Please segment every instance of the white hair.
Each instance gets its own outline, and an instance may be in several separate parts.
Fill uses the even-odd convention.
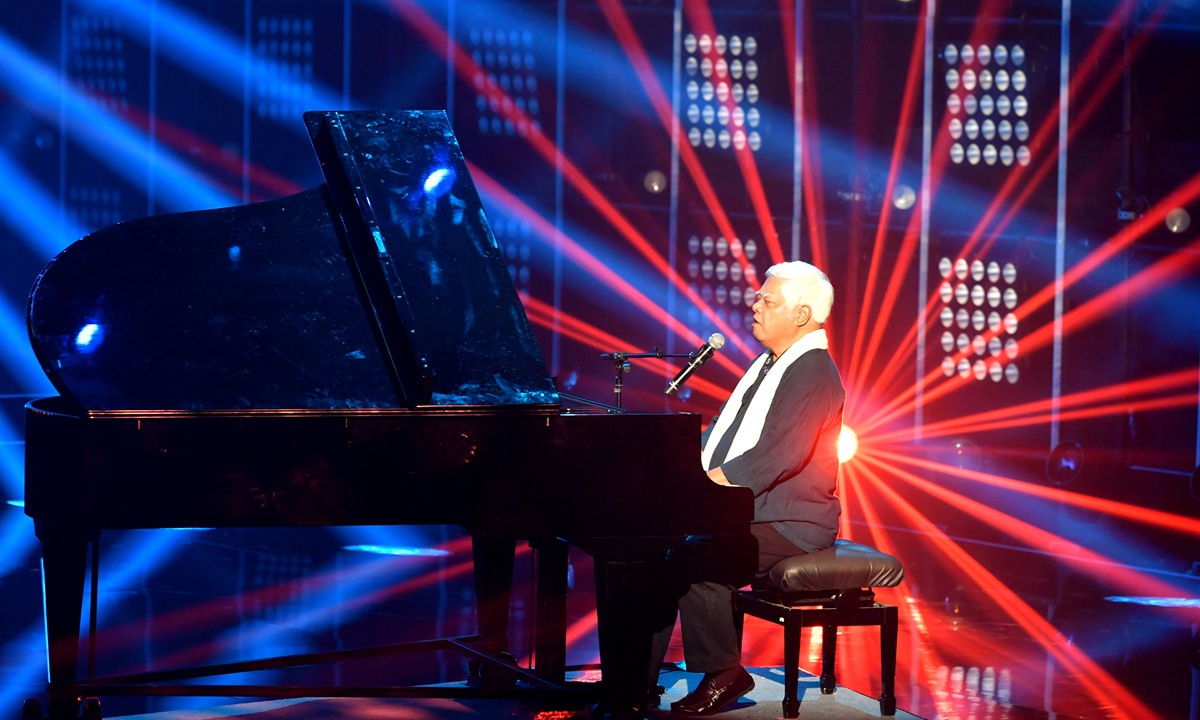
[[[797,308],[802,305],[809,305],[813,320],[819,324],[824,324],[829,317],[834,297],[834,290],[826,275],[813,265],[800,261],[773,264],[766,272],[766,276],[779,278],[782,282],[782,293],[789,308]]]

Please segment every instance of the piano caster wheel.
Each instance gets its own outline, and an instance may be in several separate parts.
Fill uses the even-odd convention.
[[[87,697],[83,700],[81,716],[81,720],[102,720],[101,704],[99,698],[95,697]]]
[[[24,700],[21,717],[21,720],[43,720],[42,710],[39,700],[32,698]]]

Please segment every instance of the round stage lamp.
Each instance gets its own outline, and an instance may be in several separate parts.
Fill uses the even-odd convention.
[[[837,445],[837,454],[839,463],[844,463],[851,459],[855,454],[858,448],[858,442],[856,434],[852,429],[847,426],[843,425],[841,429]]]
[[[1173,233],[1182,233],[1187,230],[1190,225],[1190,215],[1186,209],[1182,208],[1175,208],[1168,212],[1165,218],[1166,227]]]
[[[1048,479],[1057,486],[1063,486],[1074,480],[1081,472],[1084,460],[1084,451],[1078,442],[1063,442],[1054,448],[1047,459],[1046,472]]]
[[[652,170],[647,172],[644,178],[644,186],[646,190],[654,194],[660,193],[667,187],[667,178],[663,172],[656,170]]]
[[[913,207],[915,203],[916,195],[915,191],[912,187],[905,185],[896,186],[892,196],[893,205],[900,210],[907,210]]]

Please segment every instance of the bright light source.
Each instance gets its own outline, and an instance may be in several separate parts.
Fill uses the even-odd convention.
[[[1196,598],[1144,597],[1146,596],[1109,596],[1104,599],[1111,602],[1160,607],[1179,608],[1195,608],[1200,607],[1200,599]]]
[[[838,447],[837,454],[839,463],[844,463],[851,459],[855,454],[858,448],[858,442],[856,434],[852,429],[847,426],[843,425],[841,429],[838,441]]]
[[[665,174],[657,170],[652,170],[647,172],[644,178],[644,187],[651,193],[656,194],[660,193],[666,188],[667,180]]]
[[[397,556],[424,557],[441,557],[451,555],[449,551],[436,548],[398,547],[371,545],[353,545],[342,548],[348,551]]]
[[[1182,208],[1174,208],[1165,216],[1165,223],[1168,229],[1174,233],[1181,233],[1187,230],[1190,225],[1190,215],[1186,209]]]
[[[435,197],[440,197],[450,190],[456,179],[456,173],[451,167],[439,167],[430,172],[422,184],[425,192]]]
[[[896,208],[902,210],[908,210],[915,204],[916,194],[912,187],[905,185],[897,185],[893,193],[892,202]]]
[[[98,347],[103,340],[104,336],[104,330],[103,326],[95,323],[90,323],[83,326],[77,334],[75,340],[76,349],[82,353],[91,353]]]

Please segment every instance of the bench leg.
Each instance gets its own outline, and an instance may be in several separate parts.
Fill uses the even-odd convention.
[[[896,710],[895,681],[898,625],[898,611],[896,607],[888,607],[885,612],[885,619],[881,627],[881,636],[882,694],[880,698],[880,710],[882,716],[893,716]]]
[[[789,611],[784,626],[784,668],[785,678],[784,685],[783,714],[784,718],[798,718],[800,702],[798,696],[798,683],[799,661],[802,627],[798,618]]]
[[[820,686],[822,694],[833,694],[836,689],[836,681],[835,666],[836,660],[837,626],[824,626],[822,637],[822,672],[820,678]]]

